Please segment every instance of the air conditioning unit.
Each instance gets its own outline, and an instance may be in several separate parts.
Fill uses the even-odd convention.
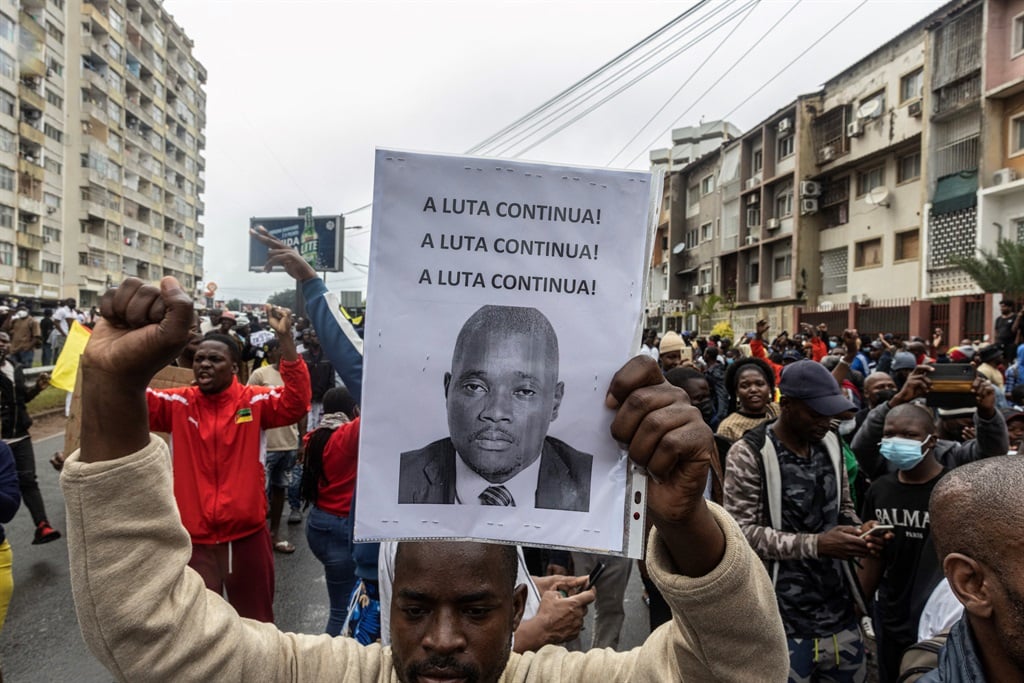
[[[1011,168],[1003,168],[995,172],[993,178],[993,184],[998,185],[1005,184],[1013,181],[1017,178],[1015,170]]]
[[[802,198],[800,201],[801,215],[808,215],[817,213],[819,206],[817,198]]]
[[[712,285],[710,284],[705,284],[701,286],[701,291],[703,294],[707,294],[711,292],[712,290]]]
[[[907,110],[908,114],[912,117],[919,118],[923,115],[923,108],[922,101],[919,99],[908,104]]]
[[[862,122],[858,119],[853,121],[848,124],[846,130],[847,136],[852,138],[861,136],[863,133],[863,126]]]
[[[784,118],[778,122],[777,127],[777,131],[780,133],[784,133],[790,131],[792,127],[792,121],[788,118]]]
[[[47,209],[47,213],[51,215],[55,213],[57,209],[57,208],[52,206],[48,206]]]
[[[753,178],[748,178],[745,182],[745,190],[749,190],[753,188],[757,185],[754,178],[752,177]]]
[[[801,197],[818,197],[821,193],[821,183],[814,181],[801,181],[799,187]]]
[[[755,194],[748,195],[747,202],[748,205],[757,205],[759,202],[759,195],[755,193]]]
[[[771,231],[771,230],[775,230],[781,227],[780,219],[776,218],[769,218],[766,223],[766,228]]]
[[[755,185],[761,184],[763,180],[763,173],[759,171],[752,176],[752,180],[753,180]]]
[[[695,295],[699,295],[700,291],[700,287],[698,286],[693,286],[691,290],[692,295],[697,296]]]
[[[758,242],[759,238],[756,234],[751,234],[746,237],[746,244],[749,245],[755,244]]]
[[[832,161],[835,157],[835,151],[834,147],[830,145],[826,145],[818,150],[818,156],[821,162],[828,162]]]
[[[47,244],[51,242],[52,240],[53,239],[49,236],[44,236],[43,241],[44,239],[44,244]]]

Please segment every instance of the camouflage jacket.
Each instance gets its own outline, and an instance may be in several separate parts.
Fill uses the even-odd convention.
[[[766,564],[774,580],[777,572],[777,560],[817,558],[817,534],[781,531],[782,488],[778,461],[774,447],[766,434],[769,423],[749,431],[730,448],[726,461],[724,506],[737,521],[744,535],[757,554]],[[829,432],[823,441],[836,470],[840,524],[860,525],[852,501],[841,450],[836,434]]]

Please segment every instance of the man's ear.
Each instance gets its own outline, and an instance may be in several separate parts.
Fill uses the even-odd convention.
[[[555,385],[554,396],[554,400],[552,408],[551,421],[557,419],[560,406],[564,393],[564,383],[560,381]]]
[[[943,569],[952,590],[967,612],[979,618],[989,618],[992,612],[991,587],[990,583],[993,579],[991,570],[972,558],[960,553],[951,553],[943,560]]]
[[[514,589],[513,596],[513,618],[512,629],[513,633],[519,628],[525,609],[528,589],[525,584],[520,584]]]
[[[446,372],[444,375],[443,385],[444,387],[444,395],[447,400],[449,388],[452,377],[451,372]]]

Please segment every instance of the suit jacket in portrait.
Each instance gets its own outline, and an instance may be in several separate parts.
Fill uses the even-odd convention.
[[[535,508],[589,512],[591,471],[593,456],[576,450],[564,442],[552,437],[546,437],[542,451],[535,502]],[[422,449],[401,453],[399,484],[399,503],[454,504],[456,495],[456,451],[450,437],[433,442]]]

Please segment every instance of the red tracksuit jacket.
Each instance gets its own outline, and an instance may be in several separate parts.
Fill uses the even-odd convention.
[[[207,396],[195,386],[147,391],[150,430],[171,433],[174,492],[183,524],[190,534],[193,543],[206,544],[230,542],[257,532],[266,524],[265,473],[259,458],[262,430],[296,423],[308,412],[311,392],[309,373],[303,360],[281,361],[279,367],[284,387],[243,386],[235,379],[227,390]]]

